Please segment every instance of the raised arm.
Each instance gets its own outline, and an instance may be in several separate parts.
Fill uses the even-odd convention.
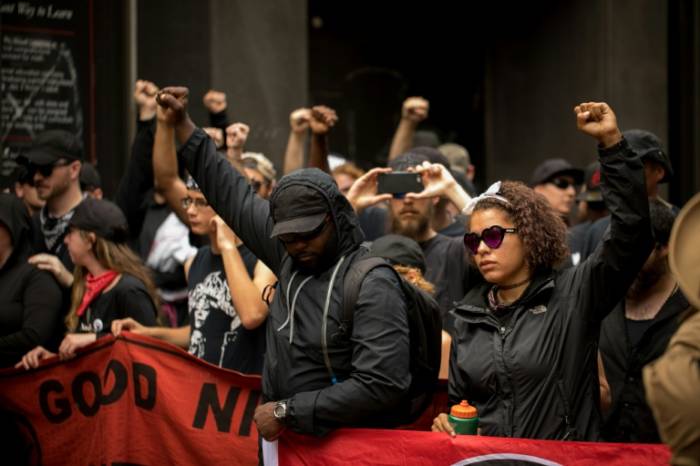
[[[124,174],[120,181],[115,198],[115,202],[122,210],[126,216],[132,238],[137,238],[142,228],[147,209],[144,198],[153,187],[153,176],[152,153],[154,134],[154,123],[157,105],[154,99],[158,89],[154,83],[142,80],[138,80],[135,85],[134,94],[134,101],[137,107],[138,115],[137,131],[131,149],[131,155]]]
[[[597,140],[601,167],[601,189],[611,214],[610,234],[587,260],[577,267],[569,269],[565,273],[574,274],[574,279],[569,281],[575,288],[570,291],[578,296],[587,319],[595,321],[601,321],[623,297],[652,250],[653,244],[643,164],[640,158],[629,146],[620,133],[614,112],[606,103],[587,102],[575,107],[578,129]]]
[[[257,196],[245,177],[232,167],[226,159],[218,154],[210,140],[201,129],[197,129],[187,113],[188,88],[174,87],[165,89],[158,95],[158,101],[165,113],[167,124],[175,129],[176,138],[183,146],[181,152],[189,172],[193,177],[209,203],[221,217],[236,233],[251,251],[273,271],[277,272],[285,252],[282,242],[270,238],[273,223],[269,213],[269,203]]]
[[[312,134],[309,156],[308,168],[318,168],[327,173],[330,173],[328,162],[329,149],[328,140],[328,134],[331,128],[337,123],[338,119],[336,112],[331,108],[324,106],[314,106],[311,111],[310,127]]]
[[[425,99],[421,97],[409,97],[403,103],[401,119],[392,140],[389,153],[389,161],[395,158],[399,155],[408,151],[413,146],[413,140],[418,124],[427,118],[429,109],[429,102]]]
[[[229,125],[227,110],[227,104],[226,93],[212,89],[210,89],[203,97],[203,106],[207,109],[209,116],[209,126],[220,130],[223,135],[226,129]],[[226,144],[225,139],[223,144]]]
[[[306,135],[309,128],[309,123],[311,116],[311,110],[307,108],[301,108],[293,111],[290,115],[290,132],[284,158],[283,173],[286,174],[303,167],[304,159],[304,144],[306,140]]]
[[[167,122],[165,113],[159,108],[153,147],[153,169],[156,189],[160,194],[164,196],[168,204],[182,222],[189,226],[186,210],[182,205],[182,199],[187,196],[187,187],[178,174],[178,167],[175,143],[175,133],[173,127]]]
[[[273,285],[276,281],[274,274],[259,261],[256,267],[254,278],[250,277],[238,249],[235,233],[228,227],[220,217],[216,216],[212,219],[212,223],[216,230],[216,244],[221,254],[226,277],[234,307],[240,318],[242,326],[249,330],[259,327],[266,319],[269,311],[268,306],[262,299],[262,292],[267,285]]]

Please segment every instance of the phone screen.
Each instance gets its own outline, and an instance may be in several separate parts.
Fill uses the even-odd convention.
[[[378,174],[378,186],[377,193],[382,194],[386,193],[393,194],[400,194],[412,192],[421,192],[423,189],[423,185],[420,174],[408,172],[392,172],[394,173]]]

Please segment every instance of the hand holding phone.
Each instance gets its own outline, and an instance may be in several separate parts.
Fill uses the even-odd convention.
[[[420,173],[410,172],[392,172],[390,173],[383,173],[378,175],[378,182],[377,193],[382,194],[386,193],[391,194],[420,193],[424,188]]]

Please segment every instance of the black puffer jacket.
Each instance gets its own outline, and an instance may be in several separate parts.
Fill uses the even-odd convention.
[[[288,425],[299,432],[321,434],[334,427],[381,425],[382,412],[388,412],[400,401],[410,385],[409,360],[409,338],[404,299],[396,275],[384,266],[372,270],[363,281],[354,315],[352,334],[347,336],[340,330],[343,278],[346,270],[358,256],[363,237],[356,215],[329,175],[315,169],[301,170],[282,178],[275,193],[292,184],[302,184],[317,190],[326,198],[335,224],[338,244],[330,267],[312,276],[296,270],[280,240],[270,238],[273,223],[268,202],[256,196],[244,177],[231,167],[228,161],[217,154],[213,144],[203,131],[197,128],[181,150],[188,169],[211,205],[244,242],[249,249],[277,275],[279,282],[267,322],[267,345],[263,373],[263,395],[268,400],[289,399]],[[325,333],[331,366],[339,382],[334,385],[324,362],[322,342]],[[322,318],[328,298],[328,318]]]
[[[619,145],[601,152],[601,187],[612,216],[611,234],[586,261],[575,267],[562,270],[539,272],[516,305],[509,323],[502,323],[487,309],[487,293],[491,285],[484,282],[471,289],[453,312],[456,320],[456,330],[450,368],[449,394],[452,404],[466,398],[478,408],[483,435],[549,439],[599,440],[600,435],[599,389],[596,364],[601,321],[621,299],[641,268],[653,246],[642,162],[623,140]]]

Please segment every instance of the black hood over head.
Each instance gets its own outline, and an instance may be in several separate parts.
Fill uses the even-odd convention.
[[[279,182],[270,198],[271,216],[275,222],[275,209],[289,200],[284,199],[286,190],[293,186],[302,186],[313,189],[322,195],[328,204],[329,212],[336,227],[337,247],[333,260],[356,249],[364,241],[364,235],[360,227],[357,215],[348,201],[339,190],[336,183],[330,175],[316,168],[309,168],[297,170],[283,177]]]

